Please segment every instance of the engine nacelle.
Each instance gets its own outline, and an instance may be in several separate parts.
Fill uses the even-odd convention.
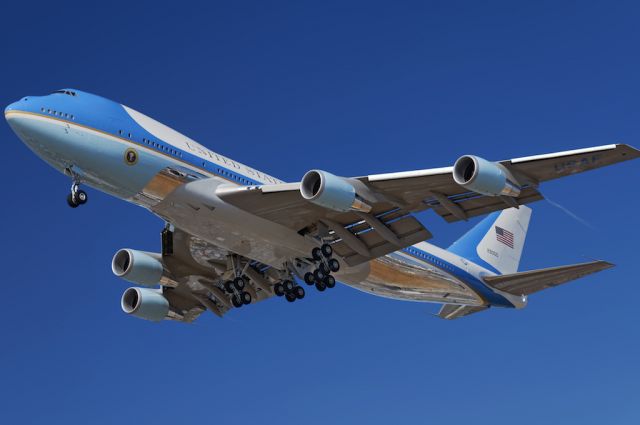
[[[456,183],[465,188],[474,192],[490,196],[499,196],[501,195],[515,197],[519,196],[521,189],[513,180],[508,170],[500,164],[488,161],[482,158],[475,156],[466,155],[459,158],[455,163],[453,169],[453,177]]]
[[[162,295],[161,290],[146,288],[141,288],[131,287],[124,292],[121,299],[121,305],[122,309],[125,313],[130,314],[139,318],[151,321],[160,321],[166,318],[170,310],[168,300]]]
[[[160,260],[147,253],[130,249],[120,249],[114,256],[112,262],[112,270],[115,275],[131,282],[145,286],[153,286],[159,284],[164,274],[164,268]]]
[[[300,192],[304,199],[321,206],[336,211],[344,212],[351,211],[356,211],[369,212],[371,208],[356,192],[355,187],[346,179],[321,170],[311,170],[306,173],[301,182]]]

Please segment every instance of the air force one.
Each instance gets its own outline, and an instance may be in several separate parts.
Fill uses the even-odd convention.
[[[221,155],[137,111],[102,97],[73,89],[63,89],[41,97],[26,97],[6,107],[5,117],[15,134],[38,156],[72,180],[67,202],[72,209],[87,203],[87,193],[79,187],[85,184],[150,210],[165,221],[159,253],[121,248],[112,259],[113,274],[139,286],[126,289],[120,302],[125,313],[152,321],[168,319],[190,323],[207,310],[220,317],[229,311],[278,295],[291,303],[306,296],[302,282],[321,291],[335,287],[337,281],[371,294],[401,300],[443,303],[438,316],[450,320],[495,307],[524,308],[530,294],[612,267],[609,262],[599,261],[522,272],[518,269],[532,210],[524,205],[544,198],[538,189],[542,182],[637,158],[640,151],[622,143],[493,162],[473,155],[462,156],[450,167],[343,178],[322,170],[309,170],[299,182],[287,183]],[[446,250],[424,242],[433,236],[413,214],[430,209],[449,223],[487,214],[483,220]]]

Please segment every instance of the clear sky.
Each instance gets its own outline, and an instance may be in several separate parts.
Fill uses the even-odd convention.
[[[110,274],[110,258],[121,246],[158,251],[162,222],[144,210],[90,189],[88,205],[72,211],[65,201],[70,182],[31,153],[3,123],[0,135],[4,165],[2,317],[0,324],[0,423],[41,424],[187,423],[274,424],[519,423],[639,424],[640,420],[640,345],[638,327],[638,188],[640,162],[628,163],[547,184],[541,191],[588,223],[584,225],[545,201],[535,204],[522,269],[540,268],[599,258],[618,263],[616,268],[531,297],[529,307],[522,311],[496,309],[449,323],[433,317],[438,306],[376,298],[341,285],[323,294],[311,290],[303,301],[290,304],[278,298],[230,313],[222,320],[206,313],[193,325],[145,322],[121,313],[119,301],[126,284]],[[3,5],[0,20],[2,39],[0,94],[3,104],[68,86],[100,94],[142,111],[223,154],[288,181],[296,181],[310,168],[320,168],[345,176],[451,165],[462,153],[498,159],[620,142],[640,145],[640,64],[637,2],[457,2],[260,2],[147,2],[8,2]],[[432,212],[420,216],[435,236],[432,242],[446,247],[477,221],[448,225]]]

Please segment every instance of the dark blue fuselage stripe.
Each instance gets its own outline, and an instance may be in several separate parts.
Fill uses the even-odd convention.
[[[506,298],[496,293],[477,278],[463,269],[443,259],[413,246],[401,249],[401,251],[414,258],[427,263],[435,267],[451,274],[462,281],[468,284],[476,292],[492,305],[497,306],[513,308],[513,304],[509,302]],[[447,265],[444,269],[437,264],[436,260]]]

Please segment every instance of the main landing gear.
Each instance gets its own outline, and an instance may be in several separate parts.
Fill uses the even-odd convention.
[[[275,294],[280,297],[284,296],[288,302],[293,302],[297,299],[302,299],[305,295],[305,290],[301,287],[296,284],[291,280],[285,280],[281,282],[276,283],[273,289]]]
[[[250,293],[244,290],[247,285],[246,278],[239,276],[234,279],[224,282],[224,288],[227,293],[231,294],[231,301],[233,306],[237,308],[241,307],[241,306],[250,304],[252,302],[252,298]]]
[[[77,207],[86,203],[88,199],[87,193],[79,188],[79,184],[77,182],[73,182],[72,187],[71,185],[71,190],[67,197],[67,201],[68,205],[72,208],[77,208]]]
[[[314,285],[318,291],[322,291],[335,287],[336,281],[331,273],[339,271],[340,265],[337,259],[333,258],[333,248],[328,244],[324,244],[320,247],[317,247],[312,250],[312,257],[317,267],[314,271],[305,273],[304,280],[307,285]]]

